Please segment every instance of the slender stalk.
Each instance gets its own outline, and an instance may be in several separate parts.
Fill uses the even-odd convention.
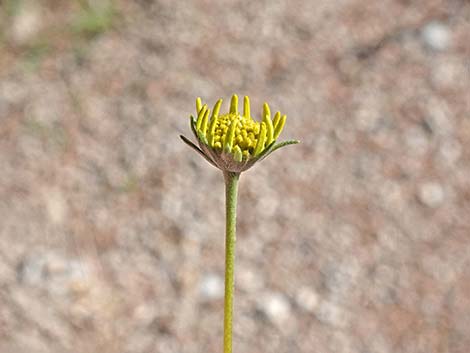
[[[239,173],[224,172],[226,195],[226,234],[225,257],[225,287],[224,310],[224,353],[232,353],[232,326],[233,308],[234,286],[234,268],[235,254],[236,232],[236,216],[237,200]]]

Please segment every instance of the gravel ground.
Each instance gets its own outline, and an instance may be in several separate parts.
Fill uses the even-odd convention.
[[[234,93],[249,95],[258,112],[264,99],[289,116],[283,137],[300,139],[302,144],[286,148],[242,175],[240,189],[234,335],[234,352],[403,353],[468,353],[470,344],[470,3],[466,0],[198,1],[147,0],[82,2],[3,0],[0,7],[0,353],[200,353],[221,352],[222,335],[224,232],[223,177],[179,140],[178,134],[189,134],[188,117],[194,110],[194,100],[198,95],[211,104]]]

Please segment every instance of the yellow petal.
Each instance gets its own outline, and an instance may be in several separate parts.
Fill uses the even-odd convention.
[[[222,99],[219,99],[214,106],[213,111],[211,118],[211,123],[213,119],[217,119],[219,115],[220,108],[222,103]]]
[[[270,111],[269,107],[267,103],[264,103],[263,110],[263,121],[266,125],[266,144],[270,144],[273,140],[274,131],[273,124],[270,117]]]
[[[264,144],[266,140],[266,137],[267,129],[266,125],[263,121],[261,124],[260,133],[258,137],[258,140],[255,148],[254,155],[255,156],[259,155],[264,148]]]
[[[268,103],[265,102],[263,106],[263,119],[266,118],[270,119],[270,109]]]
[[[203,135],[206,135],[208,124],[210,109],[207,109],[202,119],[200,130]]]
[[[274,133],[273,139],[274,138],[276,140],[282,131],[286,121],[286,115],[283,115],[280,119],[278,123],[275,128]]]
[[[204,116],[207,109],[207,105],[205,105],[199,110],[198,117],[196,125],[197,130],[201,130],[200,129],[202,122]]]
[[[281,113],[279,111],[277,112],[276,113],[273,119],[273,126],[275,130],[276,128],[276,127],[281,117]]]
[[[249,97],[248,96],[244,96],[244,117],[248,118],[249,119],[251,118],[250,105]]]
[[[214,138],[216,134],[217,118],[215,117],[214,119],[214,111],[212,115],[213,117],[211,120],[210,125],[208,131],[208,141],[210,146],[213,146]],[[215,106],[214,109],[216,108]],[[219,107],[220,109],[220,106]]]
[[[199,113],[200,109],[201,111],[202,105],[202,101],[200,97],[199,96],[196,100],[196,113]]]
[[[231,124],[227,133],[226,136],[224,143],[224,150],[229,153],[233,150],[232,149],[235,133],[236,127],[237,124],[233,121]]]
[[[239,113],[238,112],[238,96],[234,94],[231,99],[230,109],[230,113],[235,114]]]

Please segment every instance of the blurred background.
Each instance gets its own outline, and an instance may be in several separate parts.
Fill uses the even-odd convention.
[[[465,0],[185,1],[159,0],[117,1],[1,0],[0,9],[0,353],[177,353],[222,352],[222,329],[224,249],[224,196],[222,175],[180,141],[178,134],[190,135],[188,116],[194,113],[197,95],[210,105],[223,96],[226,110],[231,93],[250,96],[257,115],[264,101],[289,116],[282,137],[300,139],[302,144],[283,149],[242,175],[240,186],[234,336],[234,352],[403,353],[469,353],[470,341],[470,2]]]

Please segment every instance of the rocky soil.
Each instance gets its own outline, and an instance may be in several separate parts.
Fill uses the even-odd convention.
[[[221,174],[181,143],[178,134],[189,135],[188,116],[195,111],[194,100],[198,95],[211,104],[234,93],[249,95],[258,112],[264,100],[289,116],[282,138],[299,138],[303,143],[276,153],[241,177],[237,252],[234,351],[256,353],[469,353],[470,337],[470,4],[467,0],[198,1],[65,1],[0,0],[0,353],[221,353],[224,240],[223,182]]]

